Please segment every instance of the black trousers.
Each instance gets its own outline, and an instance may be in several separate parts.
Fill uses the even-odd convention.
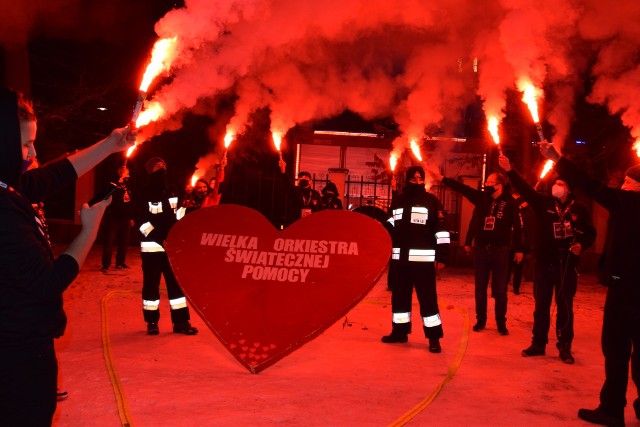
[[[104,222],[104,243],[102,259],[102,266],[107,269],[111,263],[114,242],[116,246],[116,256],[115,261],[116,266],[123,265],[125,264],[126,253],[129,245],[130,232],[131,224],[129,219],[108,217]]]
[[[631,376],[636,386],[638,395],[636,397],[640,396],[640,288],[637,283],[630,283],[616,283],[608,288],[605,305],[602,333],[602,348],[605,360],[605,381],[601,390],[600,399],[602,409],[613,415],[623,417],[626,403],[626,395],[629,371],[629,360],[631,360]]]
[[[56,395],[58,367],[54,348],[53,339],[45,341],[14,347],[3,348],[0,352],[0,424],[4,426],[21,426],[30,427],[51,426],[52,420],[56,407]]]
[[[420,314],[423,319],[423,329],[426,338],[431,339],[443,338],[443,329],[441,324],[430,326],[429,327],[424,324],[424,319],[437,315],[439,324],[439,312],[437,298],[435,267],[433,262],[411,262],[403,264],[396,263],[394,270],[394,284],[392,290],[392,313],[411,313],[412,301],[413,289],[415,289],[420,308]],[[392,322],[393,330],[402,333],[411,333],[411,327],[410,316],[408,323],[400,323]]]
[[[141,254],[143,277],[143,282],[142,299],[148,301],[160,301],[160,284],[161,276],[163,276],[165,281],[169,300],[175,300],[179,298],[184,298],[184,294],[181,289],[170,266],[166,252],[142,252]],[[184,307],[170,310],[172,322],[175,324],[185,322],[190,319],[188,307]],[[143,309],[144,320],[148,323],[158,323],[160,316],[159,309],[153,310]]]
[[[536,261],[534,271],[534,296],[535,302],[533,336],[533,344],[543,347],[548,343],[548,334],[550,327],[550,315],[552,299],[554,292],[557,307],[556,318],[556,334],[559,345],[571,345],[574,337],[574,323],[573,302],[577,288],[577,266],[578,258],[572,255],[566,256],[553,263],[540,261]]]
[[[482,324],[486,324],[487,316],[487,293],[490,276],[491,278],[491,295],[495,300],[495,319],[498,326],[506,326],[508,273],[509,265],[509,247],[493,247],[475,246],[475,253],[474,263],[475,271],[475,294],[476,316],[478,323]]]

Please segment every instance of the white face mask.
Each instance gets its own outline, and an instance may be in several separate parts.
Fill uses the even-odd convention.
[[[552,195],[554,198],[561,199],[567,195],[567,189],[561,186],[555,185],[552,188]]]

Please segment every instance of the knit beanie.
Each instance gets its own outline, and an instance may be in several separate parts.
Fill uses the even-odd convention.
[[[424,169],[420,166],[410,166],[406,171],[406,179],[405,177],[406,182],[409,182],[415,176],[416,172],[418,172],[423,181],[425,178],[425,173]]]
[[[640,165],[636,165],[626,170],[625,175],[634,180],[638,182],[640,182]]]
[[[147,173],[150,174],[154,171],[153,170],[154,166],[158,163],[164,163],[166,168],[166,163],[162,158],[158,157],[154,157],[150,159],[145,163],[145,168]]]

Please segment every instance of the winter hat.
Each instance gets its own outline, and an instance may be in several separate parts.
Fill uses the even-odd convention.
[[[334,182],[329,181],[326,186],[322,189],[322,194],[325,195],[326,195],[327,192],[331,191],[337,196],[339,195],[337,187]]]
[[[146,162],[145,165],[146,172],[150,175],[153,171],[154,166],[158,163],[163,163],[166,169],[166,163],[162,158],[158,157],[153,157]]]
[[[640,165],[636,165],[626,170],[625,175],[634,180],[638,182],[640,182]]]
[[[420,166],[412,166],[407,169],[406,174],[406,179],[405,177],[406,182],[409,182],[415,176],[416,172],[418,172],[423,181],[425,178],[425,173],[424,169]]]

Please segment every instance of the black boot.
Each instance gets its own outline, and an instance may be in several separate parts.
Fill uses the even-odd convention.
[[[544,346],[540,346],[532,343],[529,347],[521,352],[522,356],[524,357],[541,356],[545,355],[545,348]]]
[[[594,424],[605,425],[609,427],[624,427],[624,416],[620,417],[616,417],[605,412],[599,407],[593,410],[587,409],[579,409],[578,413],[578,417],[584,420]]]
[[[474,332],[479,332],[485,329],[486,325],[486,322],[483,322],[477,321],[475,325],[472,328]]]
[[[562,361],[567,364],[574,364],[575,360],[572,354],[571,349],[571,344],[567,343],[559,343],[555,344],[559,351],[559,356]]]
[[[384,343],[406,343],[408,340],[408,336],[406,333],[402,333],[396,330],[393,330],[390,335],[384,336],[380,339]]]
[[[198,329],[190,325],[191,324],[187,321],[179,323],[175,323],[173,326],[173,332],[175,333],[179,333],[187,335],[195,335],[198,333]]]
[[[441,353],[442,349],[440,344],[439,339],[435,338],[436,339],[429,339],[429,352],[434,353]]]
[[[147,334],[150,335],[158,335],[159,333],[159,329],[158,324],[153,322],[149,322],[147,325]]]

